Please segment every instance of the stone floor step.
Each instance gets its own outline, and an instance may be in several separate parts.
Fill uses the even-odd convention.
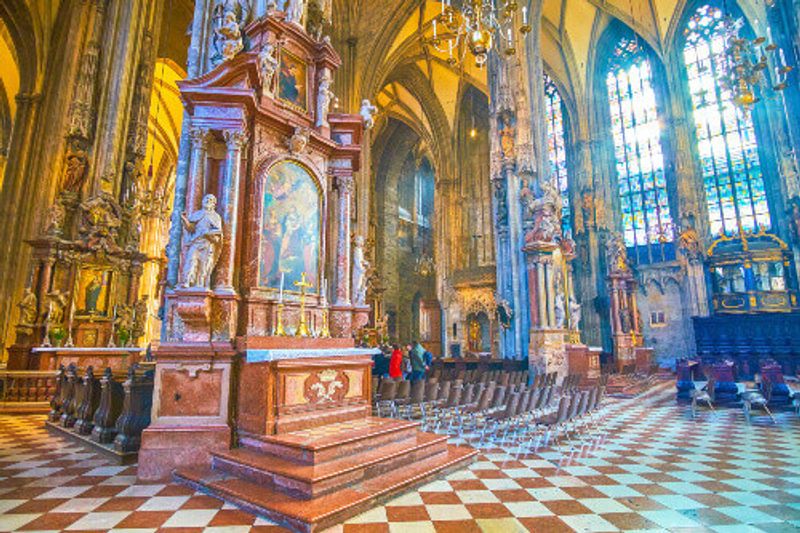
[[[368,449],[315,465],[300,464],[283,458],[246,448],[241,448],[214,453],[212,463],[213,469],[262,485],[270,485],[277,489],[302,497],[318,496],[340,488],[354,484],[397,468],[403,468],[409,464],[447,451],[447,437],[433,434],[419,432],[413,442],[403,440]]]
[[[193,469],[179,470],[174,473],[175,479],[205,493],[236,505],[248,512],[255,513],[299,531],[309,532],[322,530],[358,514],[388,499],[425,482],[443,473],[462,468],[474,459],[478,452],[471,448],[448,445],[445,452],[385,473],[362,483],[328,494],[308,499],[300,499],[266,486],[262,486],[222,472],[210,469]]]
[[[295,462],[311,465],[333,460],[393,442],[413,440],[418,431],[420,422],[372,417],[276,435],[242,438],[239,443],[244,447],[271,454]]]

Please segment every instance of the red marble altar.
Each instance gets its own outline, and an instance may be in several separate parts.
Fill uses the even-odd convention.
[[[324,104],[325,86],[341,62],[328,41],[314,41],[299,25],[284,22],[284,13],[274,12],[244,28],[250,46],[202,76],[179,84],[192,127],[192,153],[185,199],[177,195],[175,209],[194,214],[209,193],[219,198],[216,208],[222,221],[221,249],[208,286],[170,287],[166,293],[165,334],[156,356],[155,383],[151,425],[143,432],[138,474],[141,480],[162,480],[171,476],[210,494],[300,530],[314,530],[360,512],[382,499],[450,468],[458,468],[477,454],[473,449],[447,445],[446,438],[419,432],[418,423],[371,418],[371,351],[354,348],[353,333],[368,320],[369,307],[355,305],[356,280],[351,279],[350,211],[354,172],[359,168],[362,125],[359,115],[327,114]],[[319,198],[319,219],[304,222],[306,231],[319,227],[317,256],[302,255],[310,285],[283,284],[283,278],[300,274],[281,265],[278,288],[266,258],[274,259],[265,233],[277,210],[275,187],[283,179],[272,170],[290,162],[311,176]],[[305,93],[289,103],[264,67],[275,48],[281,61],[292,61]],[[312,334],[304,335],[300,319],[304,318]],[[204,175],[209,168],[225,169],[216,175]],[[296,268],[298,253],[286,260]],[[213,153],[226,155],[224,160],[214,160]]]

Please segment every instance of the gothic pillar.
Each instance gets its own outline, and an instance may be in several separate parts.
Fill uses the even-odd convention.
[[[240,186],[241,182],[242,152],[247,140],[245,132],[239,131],[225,130],[223,134],[227,147],[225,175],[221,202],[221,209],[223,221],[223,241],[220,261],[217,268],[215,291],[234,292],[234,282],[236,251],[236,241],[238,230]]]
[[[28,224],[28,218],[33,216],[33,202],[25,202],[26,190],[32,186],[28,180],[28,168],[30,164],[34,129],[41,99],[40,94],[21,94],[16,95],[17,108],[13,124],[14,128],[9,148],[9,157],[7,161],[0,196],[0,209],[6,223],[1,225],[0,234],[1,249],[0,258],[0,272],[3,272],[0,294],[4,299],[0,314],[0,349],[5,343],[5,337],[11,333],[11,325],[17,314],[14,309],[17,280],[21,279],[22,263],[29,255],[27,248],[23,250],[19,249],[25,237],[23,230]],[[0,350],[0,358],[4,357]]]
[[[125,153],[119,147],[124,146],[136,103],[132,87],[136,86],[140,59],[150,53],[146,43],[149,35],[158,30],[158,21],[165,4],[158,2],[149,2],[145,0],[131,0],[124,2],[107,2],[107,23],[103,37],[102,49],[109,52],[103,56],[100,72],[104,73],[99,81],[102,88],[98,101],[95,142],[93,147],[92,182],[92,193],[106,192],[114,195],[119,192]]]

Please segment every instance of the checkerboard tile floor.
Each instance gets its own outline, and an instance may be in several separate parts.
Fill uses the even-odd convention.
[[[472,466],[410,492],[331,529],[346,532],[415,532],[616,531],[620,530],[659,531],[776,532],[800,531],[800,419],[792,413],[779,413],[777,426],[756,418],[749,426],[739,410],[704,411],[693,421],[685,407],[675,405],[672,384],[665,383],[632,400],[610,401],[600,437],[580,449],[521,454],[512,445],[505,449],[487,447]],[[220,501],[175,484],[136,484],[135,467],[117,466],[75,444],[50,436],[43,428],[42,416],[1,416],[0,421],[0,531],[205,531],[212,532],[285,531],[271,522],[250,515]]]

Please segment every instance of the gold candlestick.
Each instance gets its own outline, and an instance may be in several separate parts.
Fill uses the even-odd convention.
[[[301,280],[293,284],[300,289],[300,322],[294,336],[301,337],[307,337],[311,335],[308,327],[305,310],[306,304],[306,289],[311,288],[313,285],[306,280],[306,274],[304,271],[301,275]]]
[[[320,337],[325,338],[330,338],[329,319],[329,310],[327,306],[324,306],[322,314],[322,325],[320,331]]]
[[[277,325],[275,331],[275,336],[285,336],[286,334],[283,324],[283,316],[284,304],[279,302],[278,307],[277,316]]]

